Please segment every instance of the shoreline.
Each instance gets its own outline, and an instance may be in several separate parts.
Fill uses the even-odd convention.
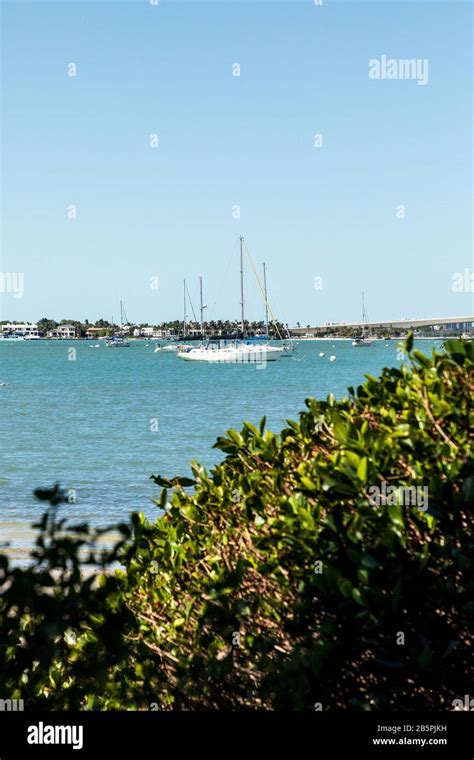
[[[39,529],[32,529],[32,522],[28,522],[19,520],[8,520],[6,521],[0,521],[0,553],[8,558],[9,562],[14,566],[24,566],[28,565],[34,561],[30,553],[36,548],[36,540],[39,534]],[[110,547],[117,541],[123,538],[120,533],[110,531],[110,533],[104,534],[98,538],[96,543],[97,549]],[[89,549],[86,547],[83,550],[86,555]]]
[[[13,339],[0,337],[0,344],[5,343],[63,343],[78,342],[92,344],[98,342],[104,343],[104,338],[15,338]],[[288,338],[281,339],[274,337],[269,339],[269,341],[276,342],[286,341],[290,340],[294,342],[331,341],[353,341],[355,336],[351,337],[331,336],[317,336],[312,337],[300,336],[291,336]],[[174,342],[184,343],[184,340],[177,341],[173,338],[141,337],[127,337],[127,341],[135,343],[176,343]],[[415,341],[421,340],[436,341],[451,339],[461,339],[462,336],[454,335],[444,335],[442,336],[414,336]],[[402,336],[374,337],[370,338],[373,342],[401,341],[405,340],[408,334]],[[245,339],[251,341],[263,342],[261,338],[257,337],[251,337]],[[219,338],[222,340],[242,340],[237,338]],[[201,342],[196,339],[191,339],[187,342]]]

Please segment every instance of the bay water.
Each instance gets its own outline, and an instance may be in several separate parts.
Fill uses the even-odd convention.
[[[150,479],[150,475],[190,475],[190,463],[193,459],[210,468],[223,456],[212,444],[230,427],[240,428],[244,420],[257,424],[265,414],[268,428],[278,432],[288,419],[297,419],[307,397],[325,398],[329,392],[340,398],[345,395],[347,386],[362,383],[366,372],[378,376],[383,366],[398,366],[397,341],[375,341],[371,347],[356,348],[346,340],[300,341],[293,357],[270,362],[266,366],[183,362],[172,353],[154,352],[154,342],[134,341],[129,348],[109,349],[101,340],[98,349],[89,341],[0,341],[0,404],[0,440],[2,455],[0,478],[0,540],[12,539],[20,547],[30,542],[29,525],[45,508],[33,495],[34,488],[52,486],[56,481],[75,494],[76,502],[62,506],[64,517],[100,525],[126,518],[131,511],[145,512],[150,518],[160,512],[153,502],[160,490]],[[422,340],[419,347],[430,355],[435,341]]]

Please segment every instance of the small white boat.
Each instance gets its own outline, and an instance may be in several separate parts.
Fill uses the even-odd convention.
[[[359,338],[355,338],[352,342],[352,346],[357,347],[367,347],[371,346],[373,342],[369,338],[361,337],[357,337]]]
[[[114,335],[105,338],[105,343],[107,347],[112,348],[119,348],[130,347],[130,342],[123,337],[119,335]]]
[[[155,349],[154,348],[154,353],[160,352],[165,353],[171,354],[175,354],[180,351],[187,349],[191,349],[192,347],[191,345],[171,343],[172,344],[161,345],[157,345]]]
[[[177,344],[171,343],[173,344],[168,344],[160,347],[160,351],[167,353],[175,353],[177,352],[179,347],[178,344]]]

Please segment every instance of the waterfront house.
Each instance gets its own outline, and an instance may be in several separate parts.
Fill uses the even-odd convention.
[[[0,326],[3,334],[11,335],[15,335],[21,337],[37,338],[41,337],[41,333],[39,332],[37,324],[27,323],[6,323]]]
[[[133,331],[133,337],[142,337],[158,339],[163,339],[169,337],[169,331],[164,330],[156,327],[150,326],[144,326],[146,327],[135,328]]]
[[[68,324],[62,324],[64,325],[59,325],[54,329],[48,332],[48,337],[59,339],[76,339],[76,329],[74,325]]]
[[[104,328],[92,327],[91,327],[86,330],[85,335],[86,339],[95,339],[99,338],[104,331]]]

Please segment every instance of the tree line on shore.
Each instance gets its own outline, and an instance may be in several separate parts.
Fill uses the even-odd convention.
[[[87,318],[83,321],[63,319],[58,321],[44,317],[37,322],[38,330],[44,338],[63,325],[69,325],[75,328],[77,338],[85,338],[89,330],[93,329],[97,337],[104,337],[113,334],[119,330],[125,335],[141,337],[178,338],[200,337],[201,325],[197,322],[189,321],[184,328],[182,320],[174,320],[153,324],[145,322],[139,323],[128,323],[120,326],[103,318],[90,323]],[[322,337],[338,337],[351,339],[360,334],[360,327],[353,325],[334,326],[329,324],[317,329],[307,324],[307,336]],[[222,335],[231,336],[241,336],[241,323],[237,320],[210,320],[203,323],[205,337]],[[372,338],[389,338],[398,337],[408,334],[411,328],[404,329],[387,326],[381,326],[371,330]],[[293,333],[288,324],[277,322],[270,323],[268,333],[271,338],[287,337]],[[250,337],[266,335],[266,324],[262,321],[245,321],[245,334]],[[430,327],[426,327],[416,333],[420,336],[438,338],[456,334],[455,330],[439,332]],[[301,335],[302,329],[300,322],[296,322],[297,333],[293,337],[306,337]],[[8,322],[0,320],[0,326]]]
[[[132,335],[137,332],[145,335],[145,331],[152,331],[171,337],[186,336],[200,334],[201,326],[198,322],[189,321],[183,327],[183,321],[177,320],[166,321],[156,324],[144,323],[130,323],[119,325],[105,319],[100,319],[90,323],[88,319],[82,321],[71,319],[63,319],[58,321],[44,317],[37,321],[38,330],[44,337],[64,325],[70,325],[76,329],[76,337],[80,338],[85,337],[87,332],[92,328],[101,331],[97,333],[99,337],[109,335],[119,330],[127,335]],[[223,334],[232,335],[241,332],[241,325],[239,321],[221,320],[210,320],[203,323],[205,335],[218,335]],[[266,331],[265,323],[261,321],[251,321],[245,320],[244,324],[246,334],[250,336],[255,335],[265,335]],[[286,336],[288,326],[281,323],[269,325],[269,332],[271,336],[280,334]],[[8,323],[4,320],[0,325]]]

